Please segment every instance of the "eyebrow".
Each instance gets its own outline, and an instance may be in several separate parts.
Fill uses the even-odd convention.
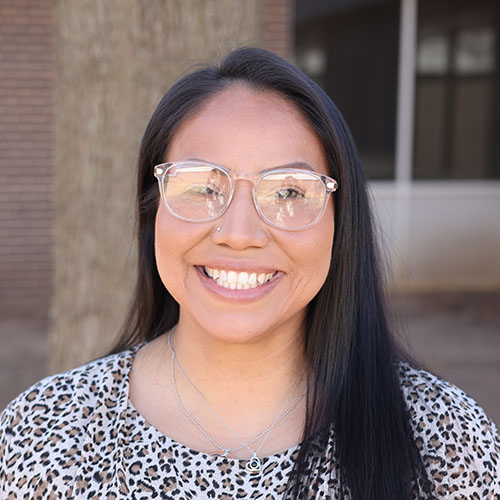
[[[300,161],[296,161],[298,162],[294,162],[278,166],[272,168],[294,168],[305,169],[313,171],[315,170],[306,162]]]
[[[265,171],[272,170],[282,168],[289,168],[304,169],[309,170],[315,172],[315,171],[307,162],[301,161],[296,161],[290,163],[269,167],[260,171],[260,173],[267,172]],[[223,166],[217,163],[205,160],[198,158],[189,158],[182,161],[195,161],[210,164],[214,164],[219,166]],[[224,169],[229,167],[224,166]]]

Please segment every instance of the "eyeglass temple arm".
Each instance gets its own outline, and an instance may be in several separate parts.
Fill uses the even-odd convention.
[[[327,177],[325,180],[326,189],[330,192],[333,192],[337,190],[338,188],[338,182],[335,180]]]

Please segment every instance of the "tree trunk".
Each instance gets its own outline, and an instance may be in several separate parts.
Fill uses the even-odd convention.
[[[260,44],[260,0],[57,0],[55,20],[56,80],[55,105],[56,131],[55,194],[55,270],[50,339],[50,372],[67,369],[104,354],[119,330],[128,307],[136,277],[136,253],[134,237],[134,195],[135,167],[140,139],[150,116],[162,95],[174,81],[194,63],[212,61],[236,46]]]

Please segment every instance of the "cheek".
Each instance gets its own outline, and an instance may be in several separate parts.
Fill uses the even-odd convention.
[[[333,240],[333,232],[331,236],[322,234],[320,237],[315,240],[315,243],[310,250],[310,261],[309,268],[314,278],[315,285],[319,290],[325,281],[330,268],[332,254]]]
[[[330,211],[325,213],[323,218],[312,228],[300,234],[289,244],[289,248],[293,251],[292,259],[298,264],[297,275],[299,287],[297,292],[306,296],[311,300],[316,294],[322,286],[329,272],[332,253],[334,234],[334,227],[333,208]]]
[[[177,301],[185,297],[193,276],[193,266],[196,262],[193,258],[193,252],[199,254],[199,249],[206,239],[210,231],[210,226],[204,226],[200,223],[191,223],[183,221],[173,216],[164,206],[160,206],[156,214],[155,227],[155,255],[157,269],[164,286]]]
[[[335,228],[334,223],[334,214],[332,201],[331,200],[324,216],[318,225],[315,237],[315,245],[312,245],[311,254],[312,255],[311,259],[314,270],[313,271],[318,277],[319,286],[318,291],[323,284],[329,272],[332,255]]]
[[[317,225],[313,228],[314,232],[313,239],[315,243],[312,250],[316,255],[315,259],[322,269],[326,267],[328,269],[330,265],[335,231],[334,212],[333,202],[330,196],[330,199],[325,210],[325,212],[322,218]]]
[[[173,234],[183,234],[176,230],[175,223],[161,207],[157,213],[155,224],[155,254],[157,270],[166,289],[174,296],[177,294],[181,281],[181,274],[182,266],[181,251],[182,245],[180,239],[172,236]]]
[[[167,272],[171,266],[169,259],[172,255],[172,250],[170,247],[171,242],[168,237],[168,232],[166,231],[165,222],[159,210],[158,210],[155,222],[155,237],[154,241],[155,247],[155,255],[158,272],[165,287],[169,290],[168,278],[173,273]]]

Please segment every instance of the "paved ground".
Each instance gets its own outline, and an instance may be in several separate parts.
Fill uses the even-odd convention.
[[[1,318],[0,323],[0,343],[1,347],[0,354],[0,408],[2,408],[21,391],[28,387],[33,383],[46,375],[46,369],[48,352],[47,333],[47,321],[28,318],[15,318],[5,319]]]
[[[395,304],[403,342],[414,356],[425,368],[456,384],[479,403],[494,422],[500,427],[500,292],[488,294],[481,293],[444,295],[430,294],[396,298]]]
[[[455,383],[478,401],[495,423],[500,424],[500,292],[487,294],[454,294],[440,295],[434,294],[399,296],[393,299],[397,328],[402,332],[402,340],[415,356],[426,368]],[[48,353],[47,338],[47,323],[42,320],[19,319],[0,319],[0,339],[2,347],[0,354],[0,408],[21,391],[46,374],[46,362]]]

